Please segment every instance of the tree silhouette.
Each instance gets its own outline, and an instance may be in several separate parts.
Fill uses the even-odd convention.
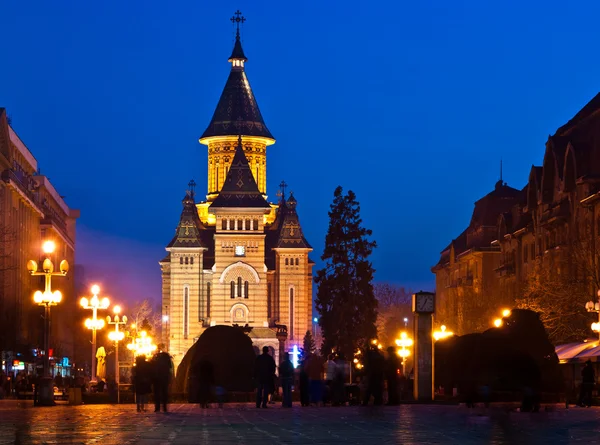
[[[352,357],[355,350],[365,345],[368,341],[376,336],[377,302],[375,298],[372,282],[374,270],[368,258],[377,244],[369,239],[373,232],[363,227],[360,215],[360,207],[355,194],[351,191],[344,195],[342,187],[338,186],[334,193],[334,199],[329,212],[330,223],[326,237],[324,252],[321,258],[325,263],[324,268],[318,271],[315,281],[318,286],[316,305],[323,337],[322,354],[328,354],[332,349],[343,353],[348,357]]]
[[[309,354],[314,353],[316,350],[316,345],[313,337],[310,331],[311,330],[307,330],[303,340],[303,346],[300,352],[301,352],[301,357],[305,357]]]

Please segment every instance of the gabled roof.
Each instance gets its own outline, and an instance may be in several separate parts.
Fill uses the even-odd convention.
[[[232,64],[231,71],[210,123],[200,139],[218,136],[235,136],[239,135],[248,136],[263,137],[275,140],[266,126],[251,88],[242,62],[240,65]],[[229,61],[247,61],[238,35]]]
[[[303,235],[296,210],[297,202],[292,193],[284,204],[284,208],[281,216],[283,217],[277,242],[275,246],[277,248],[312,248]]]
[[[199,218],[198,211],[195,204],[193,193],[188,190],[182,201],[183,205],[179,223],[177,227],[175,236],[167,246],[168,248],[173,247],[205,247],[205,245],[201,239],[201,231],[205,228]]]
[[[235,154],[221,190],[208,209],[229,207],[232,208],[258,208],[271,209],[269,204],[259,190],[242,148],[241,138],[240,136],[236,149]]]

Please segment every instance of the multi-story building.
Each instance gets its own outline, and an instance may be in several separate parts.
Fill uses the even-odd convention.
[[[56,243],[55,259],[66,259],[73,266],[75,255],[75,225],[80,211],[70,209],[47,177],[39,174],[37,160],[9,124],[5,109],[0,108],[0,304],[0,349],[3,354],[4,369],[11,372],[13,364],[22,362],[33,367],[36,361],[35,356],[43,344],[42,332],[43,328],[42,309],[33,303],[34,290],[43,290],[43,278],[30,276],[26,268],[27,261],[31,259],[38,261],[42,258],[41,246],[43,241],[52,240]],[[53,288],[62,291],[63,302],[52,310],[50,345],[55,373],[72,360],[73,349],[72,322],[66,307],[75,303],[74,280],[71,275],[53,280]]]
[[[307,255],[313,250],[303,235],[296,209],[297,203],[293,195],[286,196],[284,186],[278,203],[268,203],[266,194],[267,176],[267,148],[276,142],[264,122],[245,72],[246,58],[240,42],[239,28],[230,60],[231,71],[211,122],[200,138],[200,143],[208,146],[208,191],[205,202],[196,203],[193,182],[183,200],[183,208],[175,236],[166,249],[168,254],[160,263],[163,277],[162,296],[164,339],[177,367],[187,351],[208,327],[218,325],[235,325],[246,327],[257,350],[264,346],[270,347],[277,361],[282,348],[290,350],[301,345],[304,334],[311,328],[312,308],[312,262]]]
[[[438,320],[451,326],[456,333],[467,333],[489,327],[489,322],[503,306],[512,307],[517,299],[522,297],[535,272],[539,276],[540,264],[552,275],[582,276],[583,285],[581,298],[583,302],[592,298],[600,284],[598,240],[600,236],[600,94],[595,97],[568,122],[548,138],[542,166],[532,166],[526,186],[520,190],[513,189],[500,182],[493,191],[475,204],[475,210],[469,227],[441,253],[440,261],[432,269],[436,276],[436,289],[438,297]],[[585,262],[589,263],[587,270],[581,270]]]

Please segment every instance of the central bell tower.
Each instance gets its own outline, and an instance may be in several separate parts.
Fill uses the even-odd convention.
[[[198,142],[208,146],[208,186],[207,201],[212,202],[218,195],[222,188],[234,157],[239,137],[241,136],[243,151],[247,159],[255,181],[261,194],[266,198],[266,147],[275,143],[275,139],[266,126],[251,88],[245,72],[245,64],[247,60],[242,47],[240,35],[240,24],[244,23],[245,19],[238,10],[230,20],[236,25],[236,35],[233,50],[228,60],[231,64],[231,71],[213,116],[209,125],[200,138]]]

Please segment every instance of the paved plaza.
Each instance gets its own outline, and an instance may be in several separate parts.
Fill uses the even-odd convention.
[[[557,407],[551,411],[534,414],[513,412],[509,413],[500,408],[493,408],[486,412],[455,406],[425,405],[404,405],[397,407],[366,408],[358,407],[325,408],[309,407],[257,409],[250,405],[232,405],[204,410],[190,404],[172,404],[170,413],[136,413],[134,405],[119,405],[59,406],[51,408],[33,408],[30,402],[0,401],[0,444],[146,444],[150,445],[169,444],[409,444],[439,443],[460,444],[537,444],[600,443],[600,409],[590,409]]]

